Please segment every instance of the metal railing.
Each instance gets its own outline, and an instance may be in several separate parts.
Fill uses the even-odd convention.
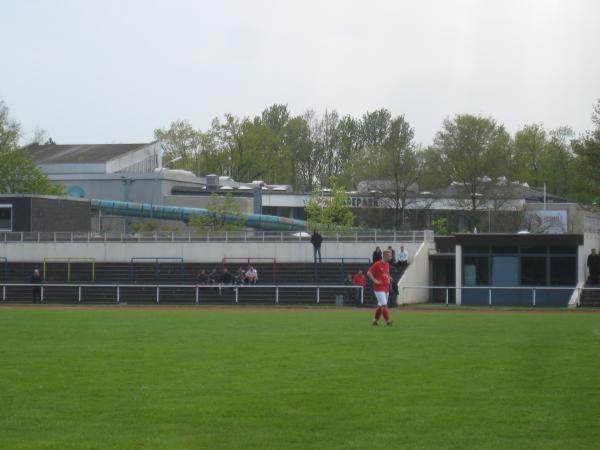
[[[185,233],[156,231],[130,234],[105,232],[0,232],[0,243],[49,242],[189,242],[310,242],[310,237],[309,233],[285,231],[241,231],[207,232],[201,233],[191,232]],[[346,232],[326,232],[322,233],[325,242],[423,242],[426,237],[426,231],[368,231]]]
[[[443,290],[445,293],[445,301],[443,302],[446,306],[450,304],[450,292],[458,290],[467,291],[484,291],[486,294],[486,302],[488,306],[510,306],[499,302],[495,304],[492,293],[506,291],[518,291],[531,292],[530,303],[523,306],[530,306],[534,307],[539,306],[538,296],[538,292],[542,291],[563,292],[571,294],[576,292],[580,298],[583,289],[591,289],[578,286],[556,286],[552,287],[544,286],[463,286],[459,288],[455,286],[402,286],[400,291],[399,304],[407,304],[403,301],[406,297],[406,291],[411,290],[427,290],[431,292],[433,290]],[[578,301],[577,306],[580,306]]]
[[[364,288],[360,286],[288,284],[284,285],[230,285],[220,284],[216,285],[172,284],[108,284],[100,283],[62,284],[0,283],[2,302],[31,302],[33,298],[33,290],[39,288],[40,303],[52,302],[57,304],[66,303],[133,303],[146,304],[150,303],[185,304],[245,303],[246,302],[258,304],[272,303],[299,304],[313,303],[320,304],[364,304]],[[256,292],[254,297],[242,294]]]

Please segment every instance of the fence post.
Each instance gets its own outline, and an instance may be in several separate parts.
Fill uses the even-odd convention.
[[[160,288],[158,285],[156,288],[156,301],[157,305],[159,302],[160,292]]]
[[[78,302],[81,303],[82,299],[81,297],[82,287],[80,286],[78,286]]]
[[[117,285],[117,303],[120,303],[120,287],[121,286]]]
[[[283,242],[283,231],[281,231],[280,234],[280,241]]]
[[[225,231],[225,242],[228,242],[228,233],[229,232]]]
[[[360,287],[361,291],[361,296],[360,301],[361,299],[361,305],[365,304],[364,303],[364,287],[362,286]]]
[[[6,286],[3,286],[2,293],[2,300],[5,301],[6,299]]]
[[[188,242],[191,242],[191,231],[189,231],[188,234]]]
[[[239,301],[239,287],[236,287],[235,290],[235,303],[238,303]]]
[[[536,304],[536,288],[533,288],[533,305],[535,308]]]
[[[276,290],[276,304],[280,303],[279,302],[279,288],[277,285]]]
[[[171,235],[171,240],[173,243],[175,239],[174,238],[174,233],[172,230]]]
[[[40,303],[43,303],[44,301],[44,286],[42,283],[41,290],[40,299]]]
[[[70,232],[70,241],[72,244],[73,240],[73,232]]]
[[[199,301],[199,290],[198,286],[196,286],[195,297],[195,301],[198,305]]]
[[[446,287],[445,300],[446,306],[450,305],[449,304],[449,288]]]
[[[416,231],[413,231],[412,233],[413,235],[412,242],[415,242],[416,240]]]
[[[320,302],[320,287],[317,287],[317,304],[321,303]]]
[[[57,232],[54,232],[53,235],[53,239],[56,244],[57,238]]]
[[[490,287],[488,290],[488,294],[489,306],[493,305],[492,304],[492,290]]]
[[[377,230],[374,230],[374,241],[377,242]]]

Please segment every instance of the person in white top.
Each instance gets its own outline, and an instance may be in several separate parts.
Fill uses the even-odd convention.
[[[258,279],[257,271],[253,267],[251,265],[246,273],[246,284],[251,284],[253,285],[257,283]]]
[[[401,245],[400,249],[397,253],[396,255],[397,259],[397,266],[402,272],[403,273],[406,269],[408,265],[408,254],[405,249],[403,245]]]

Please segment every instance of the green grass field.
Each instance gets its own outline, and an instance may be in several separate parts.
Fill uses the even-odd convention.
[[[600,314],[542,314],[467,312],[393,311],[394,327],[372,327],[368,310],[264,310],[235,308],[186,310],[148,309],[97,310],[81,308],[36,310],[0,307],[0,449],[365,449],[452,448],[576,449],[600,447]]]

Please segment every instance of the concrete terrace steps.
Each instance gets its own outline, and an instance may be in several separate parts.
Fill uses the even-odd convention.
[[[70,286],[49,288],[44,290],[45,303],[77,303],[79,298],[78,284],[132,284],[163,285],[176,284],[191,285],[184,288],[164,288],[160,290],[160,304],[196,304],[195,282],[197,272],[202,269],[208,271],[214,267],[220,273],[222,263],[185,263],[182,269],[180,264],[162,263],[157,272],[155,264],[145,263],[96,263],[95,268],[95,281],[91,279],[91,263],[71,263],[70,282],[66,263],[48,263],[46,267],[46,284],[73,284]],[[259,274],[259,284],[255,287],[238,289],[237,303],[260,304],[316,304],[316,288],[300,287],[286,288],[285,285],[320,285],[319,302],[325,304],[335,304],[337,297],[343,296],[345,304],[356,304],[351,287],[345,288],[327,288],[327,285],[343,285],[347,273],[355,274],[357,270],[367,271],[368,264],[354,263],[339,264],[327,262],[316,267],[311,263],[277,263],[275,270],[272,263],[254,264]],[[211,286],[198,289],[198,304],[231,304],[236,302],[236,293],[232,286]],[[37,267],[42,271],[42,264],[34,263],[9,263],[5,270],[0,270],[0,281],[7,283],[28,283],[33,269]],[[120,302],[131,304],[149,304],[156,298],[156,287],[119,288]],[[116,303],[116,287],[92,287],[82,287],[81,297],[84,303]],[[31,297],[31,288],[7,287],[8,298],[29,303]],[[364,304],[374,304],[370,282],[364,294]],[[278,299],[273,288],[260,285],[280,285]],[[240,265],[229,265],[230,272],[235,272]],[[392,273],[395,279],[399,280],[399,273],[393,268]]]
[[[580,302],[580,307],[600,307],[600,289],[596,290],[597,289],[588,289],[584,288],[581,295]],[[594,287],[600,287],[599,285]]]

